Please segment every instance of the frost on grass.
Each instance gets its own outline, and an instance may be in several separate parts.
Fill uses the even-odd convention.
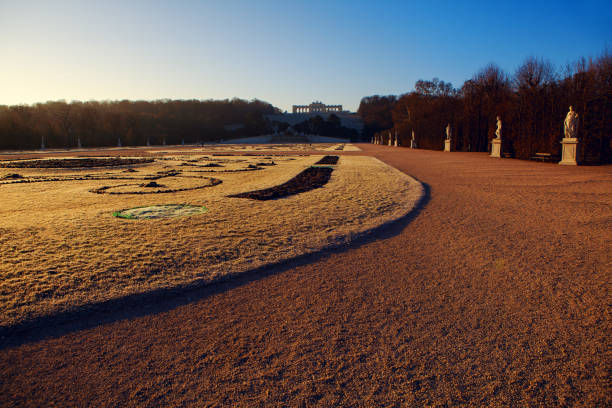
[[[186,204],[166,204],[164,205],[159,205],[145,206],[122,210],[113,213],[114,217],[129,219],[147,219],[170,218],[195,215],[204,213],[209,210],[203,206],[197,206]]]
[[[108,186],[117,191],[134,188],[121,185],[134,183],[138,189],[155,190],[160,187],[139,187],[143,183],[156,182],[176,189],[200,185],[198,168],[180,165],[195,157],[175,157],[146,164],[130,176],[139,180],[107,179],[121,175],[124,170],[92,169],[88,174],[99,179],[76,179],[71,181],[3,184],[0,199],[0,216],[3,221],[0,237],[0,327],[9,327],[36,317],[78,308],[84,305],[163,288],[177,288],[210,283],[255,268],[349,242],[372,229],[406,215],[422,195],[422,187],[416,180],[371,157],[343,156],[326,184],[319,188],[277,200],[260,201],[231,198],[227,196],[281,185],[317,162],[323,155],[296,155],[274,158],[276,165],[263,167],[258,171],[245,171],[214,174],[222,183],[210,187],[159,194],[92,194],[90,190]],[[234,163],[241,168],[262,162],[262,156],[228,156],[201,157],[201,163],[216,162]],[[161,213],[197,211],[186,207],[158,209],[174,202],[209,208],[204,215],[154,218]],[[55,177],[63,170],[34,168],[20,171],[24,178]],[[113,212],[141,207],[128,215],[150,216],[148,220],[129,220],[113,217]],[[168,171],[175,175],[158,177]]]

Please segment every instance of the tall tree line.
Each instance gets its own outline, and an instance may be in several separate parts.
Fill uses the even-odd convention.
[[[30,149],[43,147],[52,148],[111,146],[123,145],[170,144],[210,142],[233,136],[233,132],[225,126],[233,124],[243,124],[239,135],[251,136],[271,132],[271,126],[263,115],[278,113],[278,109],[268,103],[257,100],[249,101],[238,99],[230,100],[203,100],[113,101],[101,102],[95,101],[67,103],[63,101],[56,101],[32,105],[0,106],[0,149]]]
[[[365,137],[380,136],[385,140],[397,134],[401,145],[408,145],[414,130],[419,147],[430,149],[443,149],[446,125],[451,123],[453,150],[488,152],[495,130],[496,116],[500,116],[503,122],[502,137],[502,151],[513,157],[527,159],[540,152],[559,156],[561,148],[560,141],[563,136],[563,120],[571,104],[579,115],[580,160],[584,163],[612,163],[612,56],[606,51],[600,56],[589,60],[582,59],[557,71],[549,62],[536,58],[528,58],[521,64],[513,75],[509,76],[493,63],[484,67],[458,89],[454,89],[451,84],[435,78],[431,81],[417,80],[414,91],[400,96],[370,96],[362,99],[359,110],[365,126]]]

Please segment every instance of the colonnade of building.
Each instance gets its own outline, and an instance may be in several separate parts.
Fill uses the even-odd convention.
[[[314,102],[309,105],[293,105],[292,109],[293,113],[318,113],[339,112],[343,112],[342,105],[326,105],[322,103],[318,102]]]

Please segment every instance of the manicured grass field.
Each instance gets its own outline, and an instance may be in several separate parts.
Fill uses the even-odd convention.
[[[321,188],[281,199],[264,202],[228,197],[234,194],[273,187],[284,183],[319,160],[321,155],[268,156],[262,155],[202,155],[195,151],[193,155],[177,154],[158,156],[154,162],[112,167],[31,168],[26,165],[0,169],[0,325],[6,328],[31,319],[81,307],[90,304],[162,288],[177,288],[208,283],[251,269],[350,241],[355,236],[404,215],[411,210],[422,191],[420,183],[371,157],[343,157],[328,182]],[[205,207],[207,211],[193,211],[187,216],[136,220],[127,212],[124,218],[112,216],[120,211],[153,206],[180,204]],[[61,167],[61,158],[55,157],[57,167]]]

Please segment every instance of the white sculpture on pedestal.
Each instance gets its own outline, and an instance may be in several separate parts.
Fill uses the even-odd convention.
[[[411,150],[412,149],[416,149],[417,147],[416,139],[415,138],[415,133],[413,129],[411,133],[412,137],[410,145]]]
[[[578,149],[579,140],[578,139],[578,114],[574,111],[571,105],[564,121],[564,137],[561,142],[562,146],[562,159],[558,164],[567,165],[577,165]]]
[[[492,157],[499,158],[501,157],[501,138],[502,122],[500,116],[497,116],[496,129],[495,133],[496,137],[496,138],[492,139],[491,144],[491,152],[490,156]]]
[[[448,123],[446,129],[446,138],[444,142],[444,151],[451,151],[451,132],[452,132],[450,123]]]

